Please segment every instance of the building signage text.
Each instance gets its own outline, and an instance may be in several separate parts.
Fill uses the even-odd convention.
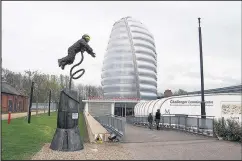
[[[170,100],[170,105],[173,106],[199,106],[201,105],[201,101],[195,100],[181,100],[183,101],[177,100]],[[205,101],[205,105],[208,106],[213,106],[213,101]]]

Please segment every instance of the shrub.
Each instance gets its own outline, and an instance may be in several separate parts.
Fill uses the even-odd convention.
[[[223,119],[217,119],[219,120],[215,120],[214,123],[214,127],[215,133],[220,137],[224,137],[222,138],[226,137],[225,123]]]
[[[227,139],[229,140],[236,141],[240,141],[242,137],[241,136],[242,132],[241,131],[241,127],[239,123],[233,120],[228,119],[227,122],[226,131],[227,129]]]
[[[242,141],[242,129],[241,125],[237,121],[229,119],[225,120],[223,119],[219,119],[214,122],[214,128],[215,132],[218,136],[223,138],[224,140],[237,141]]]

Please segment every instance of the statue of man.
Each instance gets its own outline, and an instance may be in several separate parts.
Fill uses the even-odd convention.
[[[63,71],[65,67],[65,65],[69,64],[69,65],[73,63],[75,59],[76,54],[80,52],[85,52],[85,51],[93,57],[97,56],[96,55],[93,51],[93,50],[88,44],[88,43],[90,40],[90,36],[86,34],[84,34],[80,40],[79,40],[70,47],[68,49],[68,54],[67,56],[60,59],[58,59],[59,68],[60,67],[61,67]]]

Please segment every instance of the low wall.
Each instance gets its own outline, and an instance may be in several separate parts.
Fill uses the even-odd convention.
[[[96,120],[88,113],[86,112],[84,112],[85,121],[86,121],[87,128],[89,139],[89,140],[91,143],[95,143],[98,136],[99,135],[103,141],[108,141],[108,137],[110,136],[110,133]]]

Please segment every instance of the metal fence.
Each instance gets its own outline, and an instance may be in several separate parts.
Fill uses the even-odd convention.
[[[105,115],[107,116],[98,116],[94,118],[102,125],[109,130],[110,130],[116,134],[121,138],[124,136],[125,132],[125,124],[126,122],[124,118],[119,117],[110,115]]]
[[[159,124],[161,128],[175,129],[178,130],[194,133],[200,134],[208,136],[214,136],[214,117],[212,116],[206,116],[206,118],[201,118],[201,115],[161,115],[160,123]],[[126,118],[126,122],[130,124],[144,126],[148,127],[148,116],[132,116]],[[153,128],[155,125],[155,121],[153,121],[152,124]]]
[[[38,103],[38,109],[41,110],[48,110],[49,106],[49,103]],[[58,103],[52,103],[54,102],[50,103],[50,110],[57,110],[58,108]],[[31,108],[32,110],[36,110],[37,108],[37,103],[32,103],[32,107]]]

